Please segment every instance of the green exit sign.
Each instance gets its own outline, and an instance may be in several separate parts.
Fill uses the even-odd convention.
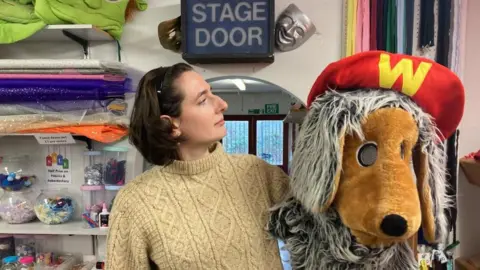
[[[265,104],[265,114],[279,114],[279,104]]]

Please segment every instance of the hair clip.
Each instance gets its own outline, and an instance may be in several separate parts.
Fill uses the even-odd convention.
[[[158,95],[161,95],[163,86],[163,81],[161,82],[159,87],[156,91]]]

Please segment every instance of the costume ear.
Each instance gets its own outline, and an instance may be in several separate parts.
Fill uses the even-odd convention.
[[[302,204],[307,209],[313,212],[321,212],[327,210],[335,198],[338,187],[342,169],[343,147],[344,147],[348,109],[348,107],[343,107],[334,98],[342,96],[337,96],[326,102],[315,101],[311,106],[307,115],[302,125],[296,144],[292,162],[291,188],[294,195]]]
[[[417,180],[417,185],[422,213],[422,226],[425,240],[431,243],[443,240],[447,233],[447,221],[445,211],[449,203],[449,199],[446,193],[446,182],[444,149],[443,145],[431,142],[426,146],[418,146],[415,150],[413,156],[413,164]]]

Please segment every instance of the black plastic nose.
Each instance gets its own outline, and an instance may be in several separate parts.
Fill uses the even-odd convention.
[[[402,217],[398,215],[392,214],[390,215],[385,216],[380,226],[382,231],[387,235],[390,236],[397,237],[401,236],[406,233],[407,229],[407,221]]]

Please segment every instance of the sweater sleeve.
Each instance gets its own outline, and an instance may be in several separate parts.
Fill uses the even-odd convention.
[[[272,165],[262,160],[262,166],[266,173],[268,192],[269,190],[269,195],[272,205],[276,204],[284,200],[287,196],[290,189],[289,186],[289,177],[280,167]]]
[[[110,217],[109,232],[107,238],[106,270],[122,270],[143,269],[147,270],[151,269],[149,263],[148,249],[149,243],[144,228],[139,221],[143,219],[139,216],[143,211],[137,211],[138,204],[133,192],[122,189],[116,196]]]

